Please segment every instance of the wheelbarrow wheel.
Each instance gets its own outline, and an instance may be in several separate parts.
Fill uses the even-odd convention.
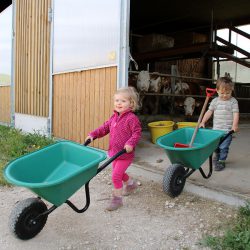
[[[179,164],[173,164],[167,169],[163,178],[163,191],[169,195],[171,197],[177,197],[182,191],[184,187],[186,179],[184,177],[186,173],[185,168]]]
[[[29,198],[22,201],[18,202],[12,211],[9,220],[9,226],[10,230],[14,235],[16,237],[20,239],[25,240],[30,239],[37,235],[43,228],[46,223],[48,215],[44,215],[37,218],[38,215],[41,214],[47,210],[47,206],[45,204],[41,199],[37,198]]]

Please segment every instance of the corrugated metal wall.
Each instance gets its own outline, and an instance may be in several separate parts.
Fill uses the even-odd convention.
[[[10,105],[11,98],[10,97],[10,86],[0,86],[0,122],[5,123],[10,123],[11,112]]]
[[[105,120],[109,118],[113,111],[113,95],[116,89],[117,75],[117,67],[108,67],[110,68],[93,69],[80,72],[69,73],[54,75],[53,78],[53,135],[56,137],[63,138],[83,143],[88,132],[101,125]],[[108,141],[108,137],[95,141],[93,145],[98,148],[107,149]]]
[[[50,35],[50,23],[48,19],[48,10],[51,4],[51,0],[16,0],[16,16],[15,59],[15,112],[39,116],[47,117],[49,110],[49,81]]]

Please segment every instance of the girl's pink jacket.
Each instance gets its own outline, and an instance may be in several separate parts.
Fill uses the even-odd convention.
[[[94,138],[99,138],[104,136],[110,133],[109,145],[108,154],[111,157],[123,149],[125,145],[129,145],[135,148],[141,136],[141,125],[139,120],[137,116],[130,110],[129,110],[119,115],[120,114],[114,110],[114,114],[101,126],[88,134]],[[126,153],[117,158],[119,159],[134,159],[134,150],[130,153]]]

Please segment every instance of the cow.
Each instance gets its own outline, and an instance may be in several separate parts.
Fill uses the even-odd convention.
[[[197,109],[201,107],[201,101],[197,99],[195,99],[192,97],[186,97],[183,104],[184,104],[185,117],[186,116],[187,116],[191,117],[193,114],[196,108]]]
[[[144,95],[144,93],[160,93],[161,89],[161,78],[158,73],[154,73],[150,74],[149,73],[148,71],[140,71],[138,75],[136,87],[140,95],[140,101],[142,105],[142,113],[145,114],[156,114],[158,113],[160,97],[156,95],[157,96],[149,95]]]
[[[196,107],[201,107],[200,103],[201,104],[199,100],[192,97],[185,97],[177,96],[176,98],[175,96],[174,106],[176,110],[180,109],[184,111],[185,116],[189,116],[188,117],[192,116]],[[175,85],[174,92],[173,94],[180,95],[201,95],[201,90],[199,85],[194,83],[177,82]],[[171,99],[169,96],[166,96],[162,98],[162,102],[165,107],[170,107]],[[164,84],[162,92],[166,94],[172,94],[171,90],[170,81],[169,84]]]
[[[148,92],[150,84],[150,76],[148,71],[140,71],[138,75],[137,82],[137,90],[139,93]]]

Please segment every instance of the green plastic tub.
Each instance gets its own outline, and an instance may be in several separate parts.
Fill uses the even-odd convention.
[[[192,147],[182,148],[175,148],[174,145],[176,143],[189,144],[190,142],[195,128],[188,127],[190,128],[184,128],[176,130],[157,139],[157,143],[160,147],[164,148],[167,155],[172,164],[177,163],[189,168],[198,169],[215,150],[218,146],[221,138],[225,135],[224,131],[215,130],[207,129],[199,129],[198,131]]]
[[[96,175],[99,163],[106,158],[106,153],[101,151],[68,141],[63,141],[52,145],[50,145],[39,150],[23,156],[9,163],[4,170],[4,175],[7,180],[14,185],[26,187],[42,198],[57,206],[62,204],[82,186],[85,184]]]

